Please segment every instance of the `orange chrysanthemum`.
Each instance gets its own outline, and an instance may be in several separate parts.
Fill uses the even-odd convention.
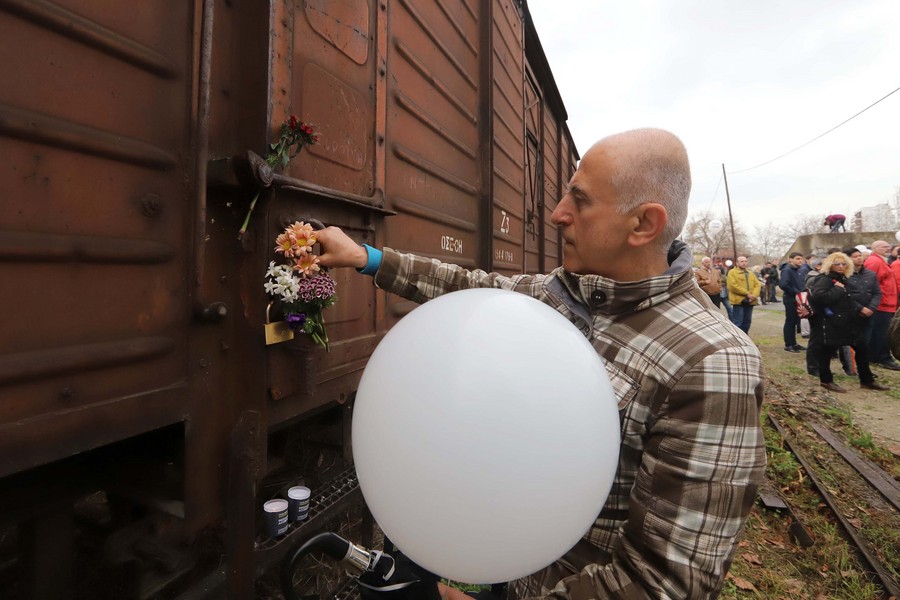
[[[320,271],[319,260],[318,256],[308,253],[298,258],[294,259],[294,264],[293,268],[297,271],[304,277],[310,276]]]

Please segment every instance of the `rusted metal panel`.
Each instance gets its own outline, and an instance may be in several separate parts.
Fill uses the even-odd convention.
[[[192,172],[190,136],[193,6],[189,3],[142,3],[132,11],[111,11],[103,2],[24,2],[7,0],[0,3],[0,53],[13,59],[0,64],[0,79],[16,84],[0,86],[0,194],[0,250],[3,280],[9,282],[0,298],[0,313],[5,316],[0,348],[0,426],[17,446],[5,461],[3,475],[181,419],[184,412],[188,319],[188,234],[190,201],[184,184]],[[160,389],[157,403],[130,400]],[[49,429],[53,431],[54,445],[46,444]]]
[[[542,92],[535,79],[529,64],[526,70],[525,93],[526,159],[525,172],[524,201],[524,228],[523,233],[524,255],[524,271],[530,273],[538,273],[543,271],[541,229],[541,216],[539,208],[543,200],[544,156],[543,135],[543,116],[545,108]]]
[[[337,283],[338,302],[325,313],[325,321],[331,343],[329,353],[313,344],[307,336],[298,336],[295,340],[266,348],[269,401],[266,419],[270,426],[292,419],[331,403],[343,403],[355,389],[369,356],[376,346],[375,287],[351,269],[336,269],[331,274]],[[336,202],[324,200],[305,193],[281,189],[272,200],[269,211],[269,237],[272,241],[288,222],[314,219],[338,225],[361,243],[376,244],[373,227],[368,224],[366,211]]]
[[[331,2],[324,0],[296,0],[292,2],[276,2],[281,20],[292,23],[292,30],[273,36],[276,68],[281,61],[285,61],[285,79],[273,78],[271,82],[273,100],[284,94],[284,113],[274,112],[272,124],[273,131],[288,114],[296,114],[303,120],[314,125],[321,135],[321,143],[306,149],[291,162],[284,174],[333,189],[369,197],[375,193],[376,87],[379,65],[376,43],[377,20],[380,12],[376,3],[366,0]],[[272,21],[277,32],[278,21]]]
[[[270,131],[277,131],[282,120],[292,113],[314,126],[322,141],[303,150],[283,172],[267,202],[264,241],[253,246],[261,251],[254,268],[259,275],[259,291],[248,281],[248,294],[258,294],[245,306],[250,322],[262,320],[265,309],[261,288],[263,271],[273,256],[271,243],[289,222],[314,220],[341,227],[361,243],[377,244],[368,208],[382,205],[384,119],[379,114],[384,88],[384,41],[377,38],[387,17],[382,4],[363,0],[339,3],[300,0],[276,2],[272,22],[272,75],[268,83],[272,106]],[[266,422],[271,427],[289,422],[329,404],[345,402],[355,388],[375,343],[376,328],[375,293],[373,286],[348,269],[331,272],[337,283],[338,302],[324,315],[331,344],[328,354],[304,337],[265,349],[267,397]]]
[[[548,271],[561,264],[561,256],[558,249],[559,237],[558,228],[551,222],[550,217],[561,197],[561,172],[563,147],[561,142],[562,136],[554,114],[550,111],[545,111],[544,118],[544,138],[543,145],[544,151],[543,202],[541,207],[542,217],[542,256],[544,260],[544,271]]]
[[[389,246],[475,267],[482,249],[477,235],[483,192],[479,113],[480,90],[479,85],[480,43],[478,14],[469,0],[441,0],[437,2],[418,0],[399,0],[390,5],[388,31],[388,62],[390,72],[386,86],[387,128],[385,166],[385,205],[399,213],[384,224],[384,243]],[[386,298],[388,324],[409,310],[407,304],[396,298]]]
[[[524,117],[525,95],[524,32],[518,7],[515,3],[501,2],[494,5],[492,52],[494,58],[493,97],[494,125],[492,134],[494,143],[494,168],[492,181],[494,212],[494,227],[492,232],[494,249],[493,269],[501,272],[512,273],[522,272],[525,262],[523,244],[525,227],[524,196],[526,154]]]
[[[352,399],[367,359],[388,328],[415,305],[381,293],[351,270],[334,270],[340,301],[325,314],[332,348],[328,354],[303,337],[267,348],[262,341],[267,299],[262,284],[277,233],[290,221],[312,219],[344,228],[357,241],[409,250],[466,266],[508,271],[540,270],[559,261],[558,240],[548,221],[547,177],[567,177],[574,168],[572,140],[550,126],[564,121],[550,102],[526,106],[525,72],[535,73],[531,96],[547,99],[545,72],[526,65],[527,27],[519,3],[496,0],[382,0],[154,1],[120,6],[93,0],[0,0],[0,52],[18,59],[0,64],[0,78],[17,84],[0,87],[0,197],[0,276],[16,283],[0,294],[0,313],[6,316],[0,341],[0,476],[6,482],[44,470],[5,476],[105,445],[87,457],[85,470],[117,440],[140,435],[185,420],[167,447],[182,459],[185,533],[219,522],[226,507],[231,437],[245,414],[257,415],[262,437],[231,508],[253,506],[251,485],[268,471],[267,436]],[[322,142],[306,149],[283,170],[237,172],[253,158],[261,164],[283,121],[293,113],[316,127]],[[246,556],[253,517],[245,514],[228,545]],[[246,237],[235,239],[251,197],[261,195]],[[98,488],[116,476],[95,473]],[[234,588],[246,589],[249,575],[245,570]],[[22,502],[2,496],[16,515]],[[548,170],[548,155],[560,165]]]

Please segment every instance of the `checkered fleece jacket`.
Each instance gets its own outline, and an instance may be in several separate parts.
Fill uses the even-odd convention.
[[[759,419],[764,377],[760,353],[750,339],[725,319],[696,284],[690,268],[690,252],[683,246],[666,274],[635,282],[619,283],[597,275],[577,276],[558,268],[547,275],[521,275],[510,277],[461,267],[387,249],[374,281],[378,287],[420,303],[450,291],[478,287],[493,287],[525,293],[555,308],[583,332],[603,359],[618,399],[622,442],[617,472],[608,500],[584,539],[556,563],[543,571],[512,583],[510,593],[518,597],[544,597],[578,600],[594,598],[716,598],[732,560],[738,538],[765,473],[764,441]]]

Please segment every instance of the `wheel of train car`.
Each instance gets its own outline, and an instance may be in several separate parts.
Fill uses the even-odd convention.
[[[540,570],[570,549],[594,521],[608,494],[617,465],[619,445],[618,407],[603,363],[584,335],[559,312],[528,296],[504,290],[474,289],[451,293],[421,305],[395,325],[374,352],[362,377],[354,409],[352,432],[353,453],[362,493],[379,525],[403,553],[427,569],[452,580],[481,584],[506,581]]]

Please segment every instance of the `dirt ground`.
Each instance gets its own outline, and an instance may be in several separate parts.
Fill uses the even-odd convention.
[[[831,370],[835,373],[835,382],[849,390],[844,394],[832,394],[836,399],[850,407],[856,424],[862,429],[870,432],[876,442],[900,457],[900,373],[874,366],[873,371],[878,378],[878,382],[891,388],[888,392],[864,390],[859,387],[858,378],[844,375],[835,359]],[[818,379],[805,373],[805,353],[788,353],[783,350],[784,305],[780,303],[755,307],[750,333],[751,337],[760,347],[766,366],[787,363],[796,367],[795,385],[801,390],[808,382],[809,391],[818,394],[826,392],[820,388]],[[805,347],[806,341],[798,336],[798,342]]]

